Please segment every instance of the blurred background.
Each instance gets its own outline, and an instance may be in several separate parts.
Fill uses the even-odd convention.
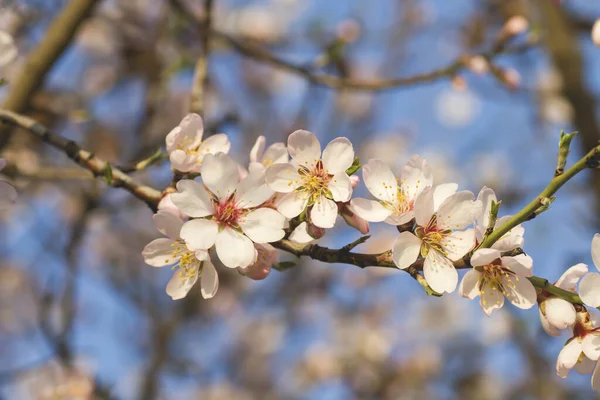
[[[555,376],[555,359],[567,337],[551,338],[540,327],[537,308],[517,312],[509,305],[486,318],[476,301],[463,300],[455,293],[439,298],[427,297],[418,284],[401,271],[326,264],[305,259],[285,272],[274,271],[262,282],[220,267],[221,285],[215,299],[202,300],[198,286],[183,300],[174,302],[163,291],[172,271],[145,266],[140,253],[145,244],[159,236],[151,222],[152,210],[128,193],[109,187],[24,131],[0,131],[0,155],[9,161],[0,179],[12,181],[20,193],[18,205],[0,214],[0,398],[5,399],[491,399],[591,399],[590,377],[573,373],[565,381]],[[436,184],[453,181],[476,193],[484,184],[495,189],[503,203],[501,214],[514,213],[542,190],[554,172],[559,131],[578,130],[573,159],[600,141],[597,99],[600,92],[600,51],[589,38],[593,22],[600,14],[600,2],[587,0],[254,0],[213,0],[213,38],[204,108],[208,133],[226,132],[233,144],[231,154],[244,165],[257,135],[265,135],[269,142],[284,141],[294,129],[311,129],[324,144],[338,136],[350,137],[362,161],[378,157],[398,170],[414,152],[429,158]],[[0,2],[0,28],[14,35],[20,56],[0,73],[10,83],[0,89],[1,99],[18,90],[13,81],[28,74],[25,64],[30,54],[43,42],[54,19],[73,2],[89,8],[42,80],[15,107],[118,166],[147,158],[163,145],[165,136],[189,110],[195,62],[202,53],[204,0],[4,0]],[[549,211],[527,224],[525,251],[534,258],[534,273],[554,281],[572,264],[590,261],[591,236],[600,229],[600,173],[579,176],[563,189]],[[515,14],[527,17],[530,30],[511,39],[494,60],[490,72],[465,69],[455,75],[415,84],[389,85],[378,91],[326,87],[306,78],[308,74],[345,77],[350,80],[377,82],[429,72],[453,64],[458,58],[493,51],[506,21]],[[390,248],[397,233],[393,227],[379,223],[371,227],[372,238],[356,250],[376,253]],[[167,187],[172,174],[167,161],[132,174],[155,188]],[[341,247],[361,236],[341,222],[319,244]],[[308,73],[302,75],[257,55],[264,51]],[[258,51],[240,52],[226,38]],[[363,186],[356,195],[367,196]]]

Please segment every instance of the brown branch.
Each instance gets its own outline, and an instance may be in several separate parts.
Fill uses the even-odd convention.
[[[34,94],[43,83],[48,72],[70,44],[80,26],[91,13],[99,0],[71,0],[54,20],[45,34],[39,45],[29,54],[21,72],[15,80],[10,82],[10,89],[4,102],[2,108],[18,112],[25,112]],[[8,129],[0,129],[0,148],[7,144],[10,137]]]
[[[196,63],[191,94],[190,111],[198,114],[204,117],[204,109],[209,80],[208,73],[208,62],[210,51],[210,39],[212,27],[213,4],[215,0],[205,0],[204,5],[204,12],[205,14],[203,24],[202,41],[203,53],[198,59]]]
[[[0,109],[0,122],[25,129],[46,143],[66,154],[69,158],[81,166],[92,172],[95,177],[106,177],[107,168],[110,170],[110,179],[106,179],[109,185],[115,187],[122,187],[138,198],[143,201],[155,211],[161,196],[161,192],[151,187],[143,185],[132,178],[117,168],[112,166],[104,160],[96,156],[92,153],[83,149],[75,142],[55,134],[47,128],[34,120],[25,116],[8,110]]]

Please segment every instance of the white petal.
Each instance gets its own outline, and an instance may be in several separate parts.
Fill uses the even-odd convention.
[[[368,221],[373,222],[379,222],[383,221],[390,216],[392,212],[387,208],[382,205],[377,201],[360,198],[355,198],[350,201],[350,206],[353,212],[360,217]]]
[[[461,258],[471,250],[475,245],[475,233],[473,229],[468,229],[463,231],[456,231],[442,239],[441,243],[442,247],[446,252],[449,259],[455,261]]]
[[[288,150],[290,155],[298,164],[306,166],[310,168],[314,167],[321,157],[321,147],[319,142],[315,135],[310,132],[303,130],[297,130],[288,136]]]
[[[503,279],[507,291],[506,298],[515,306],[522,309],[528,309],[534,306],[537,300],[537,294],[535,288],[529,280],[523,277],[515,276],[510,276]]]
[[[288,163],[289,160],[288,151],[284,143],[280,142],[277,142],[268,147],[260,161],[264,165],[270,166],[270,165],[282,163]]]
[[[257,163],[261,163],[262,159],[262,155],[263,155],[266,144],[266,138],[262,135],[257,138],[257,139],[250,152],[250,162]]]
[[[482,288],[480,295],[480,305],[482,309],[486,315],[490,316],[493,311],[502,307],[504,303],[504,297],[502,293],[495,288],[487,285]]]
[[[18,55],[18,51],[13,38],[9,33],[0,30],[0,67],[3,67],[13,61]]]
[[[404,213],[399,215],[396,215],[392,214],[387,218],[386,218],[384,222],[385,222],[392,225],[403,225],[411,221],[414,217],[414,211],[408,211]]]
[[[235,268],[240,267],[244,268],[252,264],[255,258],[256,252],[255,248],[251,240],[246,236],[230,228],[227,227],[217,234],[217,239],[215,245],[216,252],[219,258],[224,265],[229,268]]]
[[[315,202],[312,208],[310,214],[311,222],[316,226],[322,228],[332,228],[334,225],[336,220],[338,209],[337,204],[333,201],[323,196],[318,197]]]
[[[575,323],[576,315],[576,310],[572,304],[562,299],[553,297],[544,301],[545,305],[545,311],[546,317],[549,323],[550,324],[558,329],[565,329]]]
[[[426,160],[417,155],[413,155],[403,167],[401,177],[401,186],[404,193],[409,199],[414,199],[418,193],[426,187],[431,186],[433,181],[431,169]]]
[[[592,389],[596,391],[600,391],[600,362],[597,362],[594,370],[592,375],[591,382]]]
[[[477,218],[476,222],[478,226],[485,230],[489,227],[489,216],[492,204],[492,201],[497,203],[497,199],[494,191],[490,188],[484,186],[480,191],[476,199],[482,202],[482,211]]]
[[[589,374],[593,372],[596,365],[596,362],[591,360],[587,357],[583,356],[580,361],[577,362],[574,368],[579,374],[583,374],[584,375]]]
[[[198,279],[198,265],[194,269],[194,274],[190,277],[182,278],[180,275],[181,271],[175,271],[172,277],[168,283],[166,289],[166,293],[174,300],[178,300],[184,298],[188,293],[194,285]]]
[[[559,279],[554,285],[565,290],[576,292],[577,284],[580,278],[588,272],[588,268],[586,264],[580,263],[571,267],[563,273]]]
[[[156,228],[162,233],[167,236],[171,239],[176,240],[180,239],[180,232],[183,222],[180,218],[173,214],[167,211],[160,211],[153,215],[153,222]]]
[[[202,179],[207,188],[221,200],[227,199],[234,193],[239,181],[239,176],[238,167],[235,161],[230,157],[222,152],[215,155],[211,154],[207,154],[204,158],[201,168]]]
[[[184,117],[177,127],[173,128],[166,137],[166,146],[168,154],[172,154],[175,150],[180,149],[186,150],[188,149],[193,150],[200,145],[203,134],[203,123],[202,119],[198,114],[190,113]]]
[[[365,185],[371,194],[378,199],[392,203],[396,202],[398,190],[396,178],[390,168],[380,160],[376,159],[371,159],[363,168],[363,178]]]
[[[585,355],[592,360],[596,361],[600,356],[600,336],[595,333],[589,333],[582,339],[582,350]]]
[[[212,247],[215,243],[218,231],[218,223],[212,220],[200,219],[196,219],[186,222],[182,227],[180,233],[181,238],[184,240],[190,249],[195,249],[206,250]]]
[[[258,207],[274,195],[275,192],[270,187],[266,185],[265,180],[264,173],[255,171],[253,171],[240,181],[237,187],[236,192],[237,205],[241,208],[247,208]]]
[[[600,274],[596,273],[589,273],[580,280],[579,286],[579,294],[583,302],[587,305],[593,307],[600,307]]]
[[[301,183],[301,176],[297,173],[297,168],[289,164],[285,164],[276,164],[268,168],[266,172],[266,182],[269,187],[277,192],[286,193],[294,191]]]
[[[330,142],[323,151],[322,159],[324,168],[326,172],[333,175],[340,172],[344,172],[353,164],[354,158],[354,150],[350,141],[344,137],[338,137]]]
[[[268,243],[280,240],[284,237],[285,233],[283,229],[285,221],[285,217],[275,210],[267,208],[259,208],[247,214],[242,222],[240,222],[240,226],[245,234],[255,243]]]
[[[455,290],[458,282],[458,274],[454,266],[450,260],[438,252],[432,249],[430,249],[424,263],[423,271],[425,279],[433,290],[439,293],[447,292],[450,293]]]
[[[519,276],[524,277],[530,277],[533,275],[532,270],[533,261],[531,257],[525,254],[521,254],[514,257],[506,256],[501,258],[503,265],[507,267],[514,272]]]
[[[307,222],[303,222],[298,225],[290,235],[289,238],[291,240],[298,243],[310,243],[316,239],[309,235],[307,228],[308,226]]]
[[[349,201],[352,193],[352,185],[351,181],[349,177],[344,171],[335,173],[328,184],[328,188],[331,192],[334,201],[341,202],[345,202]]]
[[[557,373],[561,378],[566,378],[569,372],[576,364],[581,354],[582,350],[582,346],[577,337],[573,339],[563,347],[558,356],[556,365]]]
[[[289,219],[293,218],[299,215],[306,207],[308,203],[309,195],[304,192],[293,192],[285,194],[277,203],[277,210],[284,216]]]
[[[201,275],[201,293],[204,299],[208,299],[214,297],[218,289],[219,285],[219,280],[217,272],[214,266],[210,260],[205,260],[203,263]]]
[[[522,225],[518,225],[503,235],[492,247],[499,250],[503,252],[509,251],[523,246],[524,242],[523,238],[525,229]],[[509,219],[513,216],[507,215],[497,219],[495,226],[496,228],[502,225]]]
[[[417,225],[426,226],[430,221],[434,213],[434,189],[431,187],[427,187],[420,193],[415,201],[414,210],[415,217]]]
[[[486,248],[482,248],[475,251],[472,256],[470,262],[472,266],[482,266],[489,265],[493,261],[501,257],[500,251],[493,249]]]
[[[228,153],[231,147],[231,144],[226,134],[214,134],[207,138],[203,141],[198,149],[198,161],[203,162],[204,158],[207,154]]]
[[[591,248],[591,253],[594,264],[596,268],[600,270],[600,234],[596,233],[593,238]]]
[[[456,191],[458,188],[458,184],[454,183],[447,183],[441,184],[436,186],[433,192],[433,206],[434,211],[437,211],[441,205],[447,198],[456,193]]]
[[[177,149],[170,153],[169,157],[172,168],[175,170],[183,172],[190,172],[196,169],[197,165],[198,157],[196,154],[187,154],[184,150]]]
[[[191,180],[180,180],[177,184],[178,193],[171,194],[171,200],[175,206],[179,208],[184,214],[195,218],[208,216],[213,214],[213,203],[209,194],[201,183]]]
[[[561,335],[560,331],[554,326],[550,324],[548,320],[543,314],[541,310],[541,308],[538,308],[541,324],[543,328],[549,335],[554,336],[556,337]]]
[[[416,261],[419,255],[422,241],[410,232],[401,232],[395,241],[392,248],[392,258],[397,267],[401,269],[405,269],[407,268]]]
[[[8,207],[15,203],[17,199],[17,193],[14,187],[6,182],[0,181],[0,210]]]
[[[466,273],[461,282],[459,286],[459,294],[463,297],[473,299],[479,295],[479,281],[481,277],[481,273],[473,269],[471,269]]]
[[[440,227],[444,227],[450,229],[463,229],[468,225],[472,224],[481,211],[481,202],[474,201],[474,196],[472,192],[468,191],[462,191],[452,195],[442,203],[438,211],[438,220],[437,225]]]
[[[143,248],[142,252],[142,256],[146,264],[156,267],[160,267],[173,264],[179,259],[174,257],[173,258],[173,253],[176,248],[175,245],[176,242],[167,238],[160,238],[152,241]]]

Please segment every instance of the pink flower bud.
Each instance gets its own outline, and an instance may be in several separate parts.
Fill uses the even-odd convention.
[[[171,199],[171,195],[174,193],[168,193],[163,196],[159,203],[157,207],[158,210],[162,210],[170,213],[178,217],[183,220],[186,220],[187,218],[181,211],[178,207],[175,206]]]
[[[598,46],[600,46],[600,18],[598,18],[595,22],[591,31],[591,37],[593,42]]]
[[[522,16],[513,16],[506,22],[503,28],[503,33],[508,37],[517,35],[522,33],[527,30],[529,25],[527,20]]]
[[[272,265],[277,262],[279,255],[279,251],[269,244],[260,244],[256,243],[254,244],[256,251],[256,258],[255,262],[246,268],[238,268],[238,271],[243,275],[254,280],[263,280],[269,275]]]
[[[352,227],[358,230],[362,235],[369,233],[370,230],[368,221],[365,220],[357,215],[352,211],[347,203],[339,203],[339,210],[341,215],[344,219],[347,224]]]
[[[326,230],[323,228],[318,227],[312,224],[313,223],[308,223],[306,228],[308,235],[309,235],[314,239],[318,239],[322,238],[325,234]]]

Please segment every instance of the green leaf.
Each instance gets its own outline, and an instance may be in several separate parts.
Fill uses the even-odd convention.
[[[104,178],[105,182],[109,185],[111,185],[113,179],[112,168],[111,166],[107,161],[104,170]]]
[[[276,270],[281,272],[292,268],[296,266],[296,264],[295,262],[287,261],[283,261],[273,265],[273,268]]]
[[[350,176],[351,175],[352,175],[359,171],[362,167],[362,165],[360,164],[358,156],[356,157],[355,157],[352,165],[346,170],[346,174]]]

